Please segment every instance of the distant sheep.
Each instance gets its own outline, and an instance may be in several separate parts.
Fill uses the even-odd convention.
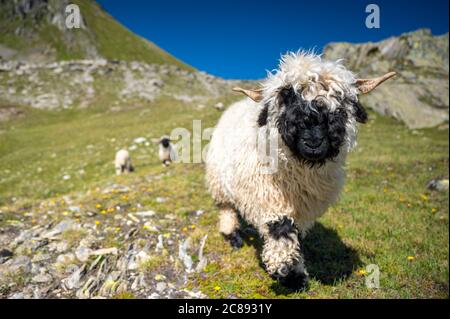
[[[120,175],[124,173],[129,173],[134,171],[134,168],[132,164],[130,155],[128,151],[123,149],[117,152],[115,158],[115,163],[116,175]]]
[[[357,122],[363,123],[367,122],[367,114],[358,101],[358,96],[369,92],[396,73],[389,73],[382,77],[373,79],[358,79],[339,62],[325,62],[317,55],[301,52],[284,55],[275,74],[270,73],[259,90],[234,89],[254,100],[244,100],[231,105],[219,120],[211,140],[206,160],[206,177],[208,188],[220,210],[219,227],[222,234],[236,247],[241,247],[243,243],[239,230],[238,214],[257,229],[264,240],[262,260],[268,273],[289,287],[296,288],[305,287],[308,277],[300,247],[300,239],[329,206],[336,202],[344,184],[344,170],[347,154],[356,144]],[[267,157],[262,156],[257,141],[261,138],[275,143],[273,160],[278,164],[275,170],[268,169]]]
[[[164,166],[170,166],[168,165],[172,162],[173,152],[173,147],[169,138],[165,136],[160,139],[159,144],[159,150],[158,155],[159,153],[159,158],[162,162]]]

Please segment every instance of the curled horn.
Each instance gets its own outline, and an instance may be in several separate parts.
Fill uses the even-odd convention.
[[[260,102],[262,99],[263,98],[262,93],[263,89],[249,90],[238,87],[236,87],[232,89],[234,90],[232,91],[237,92],[244,94],[256,102]]]
[[[356,85],[361,95],[362,94],[366,94],[370,92],[384,82],[389,79],[393,77],[398,73],[395,72],[390,72],[380,77],[369,79],[357,79],[356,81]]]

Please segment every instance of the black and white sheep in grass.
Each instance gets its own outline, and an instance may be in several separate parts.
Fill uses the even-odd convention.
[[[115,165],[116,175],[120,175],[124,173],[129,173],[134,171],[134,168],[132,164],[130,155],[128,151],[123,149],[121,149],[116,153],[115,160]]]
[[[159,158],[162,161],[163,165],[167,167],[175,158],[175,154],[173,146],[169,137],[168,136],[164,136],[160,139],[159,144],[159,148],[158,152]]]
[[[300,242],[316,219],[322,215],[330,205],[336,202],[344,183],[344,169],[347,153],[356,146],[357,122],[363,123],[367,122],[367,114],[358,101],[358,96],[369,92],[396,73],[392,72],[382,77],[373,79],[358,79],[339,62],[324,61],[313,53],[297,52],[283,56],[277,71],[269,74],[258,90],[235,89],[251,98],[233,104],[222,116],[216,127],[209,145],[206,161],[206,177],[208,188],[220,210],[219,223],[220,232],[236,247],[242,246],[243,242],[239,234],[238,213],[257,229],[264,241],[262,258],[266,271],[285,285],[294,288],[305,287],[308,277],[300,247]],[[268,150],[272,152],[269,158],[265,153],[272,141],[274,146]],[[261,149],[258,139],[266,140]]]

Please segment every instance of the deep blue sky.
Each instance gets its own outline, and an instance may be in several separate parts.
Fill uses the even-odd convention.
[[[434,34],[442,34],[448,32],[449,18],[449,0],[341,0],[208,0],[159,0],[155,1],[141,0],[97,0],[109,13],[134,32],[150,40],[175,56],[198,69],[226,78],[257,79],[266,76],[266,71],[276,67],[280,54],[301,48],[315,48],[319,51],[329,42],[337,41],[358,42],[377,41],[393,35],[422,28],[430,28]],[[365,9],[369,3],[378,3],[381,13],[381,29],[366,29],[365,24],[366,14]]]

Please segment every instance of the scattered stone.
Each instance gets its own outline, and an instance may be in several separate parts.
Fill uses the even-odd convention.
[[[38,254],[33,257],[32,262],[38,263],[39,262],[45,261],[51,259],[51,256],[48,254]]]
[[[164,249],[163,240],[163,235],[159,234],[161,235],[158,235],[158,242],[156,246],[156,251],[162,251]]]
[[[105,255],[110,254],[117,255],[118,253],[118,249],[114,247],[113,248],[109,248],[99,249],[91,252],[90,255],[97,255],[97,256],[101,255]]]
[[[134,143],[139,144],[145,143],[147,140],[145,137],[137,137],[139,138],[135,138],[133,141]]]
[[[18,256],[11,260],[10,260],[3,264],[4,265],[8,267],[8,271],[6,272],[17,274],[27,274],[31,272],[32,268],[32,264],[30,258],[26,256]]]
[[[167,202],[167,198],[161,197],[157,197],[156,200],[157,203],[162,203]]]
[[[44,273],[40,273],[32,278],[32,282],[37,283],[46,283],[52,281],[52,277],[49,275]]]
[[[83,265],[83,266],[79,268],[67,278],[62,281],[63,284],[66,289],[70,290],[74,289],[78,289],[80,286],[80,281],[82,278],[86,273],[86,264]]]
[[[102,193],[104,194],[113,193],[126,193],[130,192],[131,189],[129,187],[121,185],[115,184],[114,184],[104,189]]]
[[[19,292],[20,293],[15,293],[10,297],[8,298],[11,299],[25,299],[25,298],[24,294]]]
[[[158,282],[156,286],[156,292],[157,290],[160,294],[161,293],[167,288],[167,284],[164,282]]]
[[[64,265],[68,265],[74,262],[75,258],[75,255],[71,253],[67,253],[69,254],[62,254],[57,257],[56,262],[56,263]]]
[[[206,242],[208,235],[205,235],[202,239],[199,250],[198,255],[199,261],[197,265],[196,270],[198,272],[202,272],[206,266],[207,264],[207,260],[205,256],[204,258],[203,252]]]
[[[153,217],[156,213],[153,211],[144,211],[142,212],[136,212],[135,215],[141,217],[145,218],[148,217]]]
[[[183,263],[185,267],[187,272],[189,272],[192,270],[193,260],[192,262],[192,257],[188,254],[188,250],[190,247],[190,238],[187,238],[186,240],[179,244],[179,258]]]
[[[70,220],[66,220],[62,221],[58,224],[51,230],[42,235],[43,238],[51,238],[60,234],[65,231],[74,227],[74,222]]]
[[[76,249],[75,254],[78,260],[82,262],[86,262],[89,258],[91,254],[92,250],[89,248],[82,246],[81,246]]]

